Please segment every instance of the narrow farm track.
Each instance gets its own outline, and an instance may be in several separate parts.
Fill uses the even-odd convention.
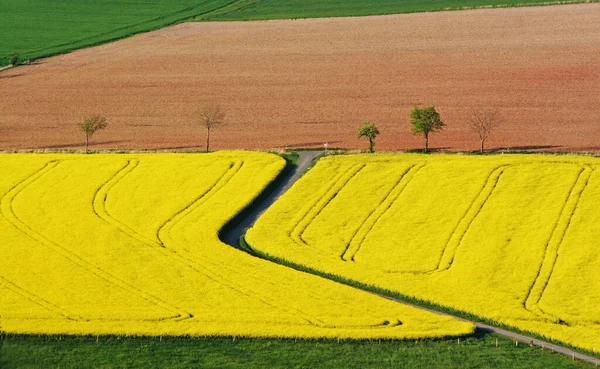
[[[232,247],[243,250],[240,241],[241,236],[245,233],[246,229],[253,225],[260,215],[296,182],[310,165],[322,152],[318,151],[305,151],[298,152],[299,158],[298,164],[291,169],[284,172],[271,187],[267,188],[264,194],[255,201],[250,209],[243,212],[230,223],[220,234],[220,239]],[[344,283],[344,284],[395,302],[440,315],[453,317],[458,320],[474,324],[480,332],[494,333],[515,341],[535,346],[568,356],[572,358],[599,365],[600,359],[574,351],[558,345],[522,334],[499,328],[478,322],[458,317],[453,315],[410,303]],[[342,282],[330,279],[338,283]],[[301,272],[305,271],[296,269]]]
[[[244,234],[246,229],[250,227],[267,208],[268,208],[299,179],[304,172],[316,158],[323,153],[320,151],[304,151],[299,153],[299,159],[297,165],[290,170],[284,172],[275,182],[271,187],[266,189],[265,196],[261,196],[253,203],[252,207],[231,221],[219,236],[222,241],[238,249],[242,249],[239,238]]]

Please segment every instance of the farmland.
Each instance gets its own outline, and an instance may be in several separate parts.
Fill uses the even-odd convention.
[[[421,149],[424,138],[411,135],[407,113],[416,105],[435,105],[447,126],[429,138],[433,151],[472,151],[480,146],[468,120],[477,109],[497,110],[499,123],[485,146],[491,151],[599,151],[600,5],[597,0],[565,0],[566,5],[537,7],[543,0],[522,4],[497,0],[368,1],[292,0],[55,0],[0,0],[0,289],[0,367],[140,367],[481,368],[575,368],[599,365],[600,356],[600,189],[599,158],[562,155],[424,155],[388,153]],[[250,151],[208,151],[200,110],[210,102],[223,106],[226,119],[211,132],[211,148],[276,151],[282,156]],[[85,139],[75,124],[93,113],[108,117],[108,128],[91,139],[92,155],[64,154],[82,146]],[[380,128],[375,155],[332,155],[367,146],[355,137],[357,126],[368,120]],[[303,172],[319,151],[292,153],[292,148],[331,148],[312,170]],[[12,51],[28,63],[4,68]],[[244,237],[239,236],[265,208],[266,212]],[[568,352],[547,342],[581,352]]]
[[[425,2],[414,0],[403,1],[389,0],[378,0],[366,2],[359,0],[354,0],[339,2],[328,0],[293,0],[289,1],[279,0],[244,0],[236,1],[231,4],[199,17],[200,20],[250,20],[304,18],[339,17],[410,13],[460,9],[478,7],[505,7],[544,4],[543,0],[526,1],[528,2],[493,0],[437,0]],[[570,4],[584,1],[569,1]],[[559,0],[554,3],[561,3]]]
[[[0,6],[0,65],[8,64],[7,56],[12,52],[17,52],[23,60],[39,58],[125,37],[135,33],[159,28],[218,8],[231,2],[226,0],[210,0],[206,1],[192,0],[147,1],[135,0],[112,2],[60,0],[50,2],[41,0],[28,1],[14,0],[3,0]]]
[[[505,155],[483,157],[405,155],[351,155],[328,157],[322,160],[260,218],[246,236],[249,245],[259,253],[410,297],[427,301],[593,351],[600,352],[599,300],[600,282],[597,271],[600,258],[597,209],[600,202],[600,176],[597,170],[600,161],[595,158],[567,156]]]
[[[8,333],[65,334],[166,335],[274,337],[386,338],[409,339],[465,335],[474,331],[472,325],[391,302],[363,292],[252,257],[218,241],[218,233],[225,223],[250,202],[282,169],[285,161],[276,155],[260,153],[223,152],[203,155],[1,155],[0,172],[11,174],[0,177],[0,261],[0,306],[2,330]]]
[[[111,2],[60,0],[50,2],[42,0],[25,1],[17,0],[3,0],[0,4],[0,66],[8,64],[8,55],[12,52],[18,52],[22,59],[33,59],[65,52],[125,37],[137,33],[152,30],[193,18],[205,20],[238,20],[346,16],[405,13],[479,6],[505,6],[518,5],[519,1],[481,0],[437,0],[429,2],[380,0],[365,3],[359,0],[346,1],[342,4],[325,0],[295,1],[272,0],[268,1],[226,0],[184,0],[152,1],[131,0]],[[545,3],[541,0],[530,0],[530,4]]]
[[[186,23],[109,44],[47,59],[36,64],[0,71],[0,90],[5,92],[0,109],[0,150],[81,148],[83,140],[74,124],[90,113],[106,115],[110,128],[94,137],[91,148],[203,150],[204,132],[198,125],[197,112],[202,104],[215,100],[227,109],[226,123],[213,134],[210,145],[215,149],[267,149],[290,147],[324,147],[366,148],[355,136],[357,126],[369,119],[383,132],[376,140],[376,150],[401,150],[421,148],[423,139],[410,134],[409,113],[415,104],[434,104],[448,127],[431,137],[431,148],[447,150],[473,150],[479,147],[478,138],[466,125],[472,108],[496,107],[503,119],[501,128],[491,134],[487,148],[502,148],[577,151],[598,150],[600,109],[597,103],[600,62],[600,3],[558,6],[476,10],[367,17],[246,22]]]

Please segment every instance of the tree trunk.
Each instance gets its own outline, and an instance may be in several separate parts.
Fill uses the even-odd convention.
[[[209,146],[210,134],[210,128],[207,128],[207,135],[206,152],[210,151],[209,150]]]
[[[89,136],[86,132],[85,150],[85,154],[88,154],[88,146],[89,140]]]
[[[369,153],[373,153],[373,139],[371,138],[369,138]]]
[[[425,153],[428,153],[428,135],[425,135]]]
[[[484,151],[484,141],[486,141],[482,139],[481,142],[481,152],[483,155]]]

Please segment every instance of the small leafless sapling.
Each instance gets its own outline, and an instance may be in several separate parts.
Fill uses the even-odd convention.
[[[85,135],[85,152],[87,155],[88,151],[89,138],[93,136],[94,133],[107,127],[107,120],[105,117],[98,115],[94,115],[86,118],[82,122],[77,123],[79,128]]]
[[[210,151],[209,150],[210,138],[210,134],[211,130],[224,122],[225,116],[225,112],[219,104],[212,103],[203,107],[200,111],[200,122],[204,128],[205,127],[207,131],[206,152]]]
[[[489,136],[492,131],[500,124],[501,120],[497,110],[493,109],[482,109],[478,110],[473,110],[470,115],[469,122],[471,130],[478,134],[480,141],[480,150],[482,154],[484,151],[484,145],[486,140]]]

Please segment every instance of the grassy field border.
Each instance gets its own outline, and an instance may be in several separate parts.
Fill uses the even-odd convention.
[[[348,340],[266,339],[223,337],[214,338],[198,337],[172,337],[78,336],[10,335],[7,344],[10,348],[0,353],[0,367],[4,364],[9,368],[34,367],[86,368],[91,367],[120,367],[143,368],[162,367],[187,368],[191,367],[232,368],[263,368],[267,367],[284,368],[331,368],[335,367],[362,368],[400,367],[421,368],[480,368],[484,367],[503,368],[593,368],[591,364],[580,361],[573,362],[570,358],[549,351],[522,345],[515,347],[511,340],[494,334],[481,333],[460,339],[437,340],[431,339],[405,341],[385,340]]]

